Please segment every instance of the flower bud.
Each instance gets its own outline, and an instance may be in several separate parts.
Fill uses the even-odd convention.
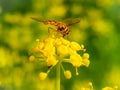
[[[83,55],[83,59],[89,59],[89,54],[88,53],[84,53]]]
[[[58,54],[61,55],[68,55],[69,54],[68,47],[64,45],[60,45],[57,49]]]
[[[81,48],[79,44],[75,42],[71,42],[70,45],[71,48],[76,51],[76,50],[80,50]]]
[[[76,67],[80,67],[82,64],[82,57],[78,54],[77,53],[70,56],[70,61],[72,65]]]
[[[40,72],[39,76],[40,80],[45,80],[47,76],[47,73],[43,72]]]
[[[54,56],[49,56],[46,61],[47,62],[47,66],[55,66],[57,63],[58,62]]]
[[[35,58],[32,54],[29,58],[29,61],[32,62],[36,59]]]
[[[83,59],[83,65],[87,67],[89,66],[90,62],[88,59]]]
[[[63,72],[65,73],[64,74],[67,79],[70,79],[72,76],[70,71],[68,70],[67,70]]]

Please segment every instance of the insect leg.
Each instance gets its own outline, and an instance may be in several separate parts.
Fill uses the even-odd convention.
[[[51,27],[48,27],[48,34],[50,35],[51,30],[54,31],[55,31],[57,30]]]

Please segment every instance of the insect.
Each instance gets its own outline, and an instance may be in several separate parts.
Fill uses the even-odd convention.
[[[56,26],[57,27],[56,32],[58,32],[62,34],[63,36],[63,37],[69,34],[70,32],[70,25],[75,24],[81,21],[80,20],[79,18],[75,18],[73,19],[71,18],[63,20],[62,22],[54,20],[42,20],[39,18],[31,17],[32,19],[37,21],[42,22],[46,25],[50,24]],[[53,28],[48,28],[48,30],[51,29]]]

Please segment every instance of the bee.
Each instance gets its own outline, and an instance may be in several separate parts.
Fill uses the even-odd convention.
[[[42,22],[46,25],[50,24],[56,26],[57,27],[56,32],[58,32],[62,34],[63,36],[63,37],[69,34],[70,32],[70,26],[73,24],[79,23],[80,21],[80,19],[78,18],[72,18],[66,19],[61,22],[62,21],[50,20],[42,20],[39,18],[31,17],[32,19],[37,21]],[[48,28],[48,30],[51,29],[53,28]]]

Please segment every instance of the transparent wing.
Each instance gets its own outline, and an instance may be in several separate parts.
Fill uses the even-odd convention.
[[[32,19],[39,22],[43,22],[46,21],[39,18],[35,17],[31,17],[31,19]]]
[[[69,18],[62,21],[63,22],[69,25],[69,26],[73,24],[79,23],[80,22],[80,18]]]

